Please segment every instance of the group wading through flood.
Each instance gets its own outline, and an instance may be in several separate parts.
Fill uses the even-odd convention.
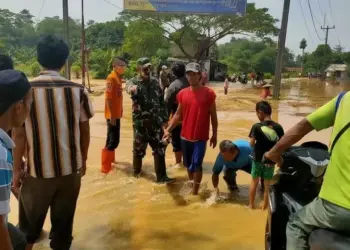
[[[27,100],[27,79],[19,72],[9,70],[2,72],[4,89],[18,82],[23,89],[17,93],[9,91],[14,96],[7,106],[18,105],[18,116],[24,119],[26,113],[30,114],[25,121],[25,126],[18,126],[22,121],[15,120],[7,123],[2,129],[6,131],[13,129],[15,149],[4,143],[8,156],[13,151],[15,172],[12,191],[19,196],[19,207],[16,199],[11,197],[11,211],[7,220],[23,231],[29,245],[35,249],[59,248],[86,249],[216,249],[263,249],[265,233],[267,198],[268,186],[273,183],[274,167],[263,162],[264,154],[273,148],[288,130],[316,108],[326,103],[344,89],[344,85],[332,85],[300,80],[291,81],[282,85],[282,101],[262,101],[259,95],[260,89],[249,84],[231,83],[207,83],[203,87],[201,66],[195,63],[175,64],[171,70],[177,71],[177,79],[167,87],[160,85],[158,79],[151,76],[152,65],[148,57],[137,60],[138,74],[124,84],[121,78],[127,64],[122,57],[112,60],[113,70],[105,81],[94,83],[105,92],[102,96],[89,96],[84,88],[63,78],[55,69],[63,66],[68,53],[67,44],[51,35],[41,38],[38,48],[38,61],[46,69],[31,82],[33,100]],[[330,130],[309,133],[303,140],[317,140],[327,144],[330,136]],[[55,46],[62,47],[62,60],[49,60],[48,52],[55,53]],[[26,156],[27,172],[25,177],[19,176],[17,171],[22,167],[22,156]],[[10,109],[13,118],[17,109]],[[48,102],[40,102],[44,96]]]

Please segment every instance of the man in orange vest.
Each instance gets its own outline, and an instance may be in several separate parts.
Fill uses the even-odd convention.
[[[111,165],[115,158],[115,150],[118,146],[120,141],[120,120],[122,116],[123,110],[122,82],[121,76],[124,74],[126,68],[126,64],[125,60],[119,57],[115,57],[112,62],[113,70],[109,75],[106,81],[105,100],[105,116],[107,123],[107,138],[105,147],[102,151],[102,164],[101,173],[108,173],[111,169]]]

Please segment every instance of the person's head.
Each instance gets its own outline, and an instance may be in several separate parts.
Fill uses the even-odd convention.
[[[237,146],[231,141],[227,140],[223,140],[219,145],[220,153],[224,159],[226,163],[234,160],[237,156],[239,152],[239,150]]]
[[[32,101],[31,87],[29,82],[26,76],[21,72],[13,70],[4,70],[0,72],[0,115],[1,125],[3,130],[7,131],[15,127],[22,126],[30,110],[31,105]]]
[[[14,68],[12,59],[10,59],[12,58],[6,55],[0,54],[0,71],[5,70],[12,69]]]
[[[137,70],[140,76],[143,80],[146,80],[150,78],[151,74],[151,70],[152,66],[151,62],[149,58],[144,57],[137,60]]]
[[[184,63],[182,62],[175,62],[172,66],[171,70],[172,70],[173,75],[177,78],[181,78],[185,76],[186,74],[186,67]]]
[[[58,71],[64,66],[69,55],[69,48],[66,42],[62,39],[54,35],[43,35],[39,40],[37,44],[37,59],[40,65],[45,69]]]
[[[270,117],[272,113],[272,109],[270,104],[266,101],[261,101],[256,104],[256,114],[258,118],[260,121],[264,121],[266,117],[267,118]]]
[[[201,69],[200,65],[197,63],[192,62],[186,65],[186,74],[188,81],[191,87],[192,86],[198,86],[200,85],[200,81],[202,76]]]
[[[124,59],[120,57],[115,57],[112,62],[112,65],[113,69],[117,74],[122,75],[125,73],[126,67],[127,65]]]

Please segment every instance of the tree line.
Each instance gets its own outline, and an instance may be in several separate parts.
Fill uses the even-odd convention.
[[[175,47],[180,51],[185,59],[199,61],[207,56],[209,50],[211,58],[226,63],[232,72],[254,70],[273,73],[275,65],[277,44],[271,39],[278,34],[277,21],[268,12],[267,8],[256,8],[252,2],[247,5],[247,13],[243,16],[215,15],[202,16],[194,15],[136,13],[121,12],[115,20],[101,23],[91,20],[86,23],[86,45],[89,50],[89,67],[93,77],[104,78],[109,72],[112,58],[117,55],[123,55],[129,62],[128,77],[135,73],[135,62],[137,58],[145,56],[151,58],[155,64],[165,63]],[[36,61],[35,46],[41,34],[55,34],[63,36],[63,20],[57,16],[44,18],[36,22],[33,15],[25,9],[18,13],[14,13],[6,9],[0,9],[0,52],[8,54],[13,57],[17,68],[30,75],[36,75],[41,69]],[[320,46],[312,53],[295,56],[287,49],[284,58],[284,66],[297,66],[303,63],[305,70],[322,70],[328,62],[347,60],[350,56],[338,48],[334,50],[323,50]],[[71,52],[70,59],[72,71],[78,74],[81,70],[80,52],[81,42],[81,25],[80,20],[69,18],[70,35],[69,44]],[[219,46],[216,42],[227,35],[252,37],[252,39],[240,39],[232,38],[231,42]],[[332,53],[330,61],[328,53]],[[194,49],[193,44],[198,45]]]

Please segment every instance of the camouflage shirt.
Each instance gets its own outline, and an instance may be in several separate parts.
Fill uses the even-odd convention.
[[[126,84],[126,89],[127,93],[131,95],[132,103],[133,123],[136,128],[142,127],[145,120],[149,121],[153,125],[160,126],[168,121],[168,114],[162,91],[156,78],[152,77],[147,81],[142,80],[138,75],[128,81]],[[130,88],[137,85],[137,89],[136,93],[131,93]]]

